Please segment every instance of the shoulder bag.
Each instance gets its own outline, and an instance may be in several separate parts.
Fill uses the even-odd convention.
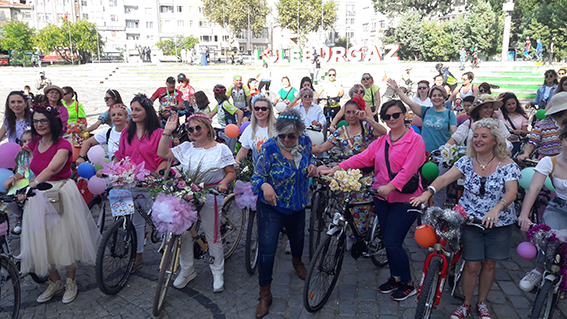
[[[419,182],[419,174],[417,173],[412,176],[410,180],[405,184],[400,192],[404,194],[411,194],[418,190]],[[385,160],[388,171],[388,175],[391,182],[395,177],[396,177],[398,173],[393,173],[391,170],[389,160],[389,146],[390,148],[388,141],[385,141]]]

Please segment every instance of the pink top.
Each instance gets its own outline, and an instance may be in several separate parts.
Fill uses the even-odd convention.
[[[62,123],[63,129],[63,135],[66,131],[66,130],[69,118],[69,113],[67,109],[64,105],[59,105],[57,108],[57,109],[60,113],[60,118]]]
[[[158,145],[162,135],[163,129],[160,128],[155,130],[149,139],[145,134],[140,141],[136,134],[133,138],[131,144],[128,144],[128,132],[127,134],[128,126],[121,133],[118,150],[113,155],[119,160],[125,157],[129,157],[133,163],[138,164],[143,162],[145,163],[144,167],[151,171],[157,171],[160,163],[165,160],[157,155]],[[170,149],[171,147],[171,141],[170,143]]]
[[[48,167],[53,158],[60,149],[64,149],[69,151],[67,161],[61,170],[50,178],[47,180],[52,181],[56,181],[70,178],[71,174],[72,152],[72,147],[70,142],[65,139],[60,138],[55,145],[52,145],[45,151],[43,153],[39,151],[38,144],[41,138],[42,137],[35,137],[29,142],[28,146],[32,152],[32,159],[30,165],[30,167],[35,176],[38,176],[42,171]]]
[[[411,128],[409,130],[404,137],[392,145],[389,134],[382,136],[375,141],[362,153],[355,155],[338,165],[344,169],[374,166],[375,181],[372,188],[377,188],[391,182],[397,190],[401,190],[404,186],[425,162],[425,145],[422,137]],[[412,194],[404,194],[397,191],[393,191],[386,197],[386,201],[391,203],[409,201],[411,197],[422,195],[423,189],[420,182],[417,190]],[[390,166],[392,172],[399,174],[391,181],[390,181],[386,164],[384,147],[385,143],[390,144],[389,152]]]
[[[516,128],[517,130],[521,130],[522,126],[526,126],[529,124],[528,119],[524,116],[520,114],[518,114],[513,117],[510,117],[510,119]],[[508,129],[512,131],[513,127],[509,121],[504,117],[502,111],[500,110],[494,111],[497,115],[499,120],[503,122]],[[511,133],[511,135],[507,138],[511,142],[519,142],[520,140],[519,136]]]

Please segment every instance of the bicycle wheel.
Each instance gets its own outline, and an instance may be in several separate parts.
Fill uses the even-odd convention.
[[[315,312],[321,309],[330,296],[338,279],[342,266],[346,244],[346,235],[343,233],[339,235],[326,235],[321,244],[318,248],[311,262],[307,276],[305,280],[303,294],[303,300],[305,309],[309,312]]]
[[[42,276],[38,276],[37,274],[33,273],[29,273],[30,276],[34,282],[39,283],[45,283],[48,279],[48,275]]]
[[[324,204],[322,201],[322,192],[317,191],[313,195],[311,206],[309,226],[309,258],[311,259],[319,245],[321,238],[323,234],[326,230],[326,223],[324,211],[325,209]]]
[[[249,210],[248,208],[240,209],[236,206],[235,199],[235,195],[226,200],[222,207],[222,211],[220,223],[220,232],[222,240],[224,252],[224,257],[225,259],[229,258],[236,249],[241,238],[243,229],[244,222]]]
[[[88,207],[90,211],[91,215],[97,223],[97,226],[101,234],[103,233],[105,225],[106,212],[108,212],[107,201],[104,201],[101,196],[96,196],[88,203]]]
[[[21,300],[21,290],[19,278],[19,273],[14,264],[5,256],[0,256],[0,317],[5,318],[11,318],[13,319],[18,318]]]
[[[538,290],[532,311],[530,317],[532,319],[551,319],[558,299],[559,294],[554,292],[554,290],[556,283],[548,280],[546,280],[542,288]]]
[[[379,267],[383,267],[387,265],[388,261],[384,242],[379,223],[377,216],[375,216],[372,228],[369,233],[369,237],[367,241],[368,251],[371,260],[373,264]]]
[[[156,288],[156,291],[153,302],[153,315],[158,316],[163,308],[163,305],[167,291],[170,285],[176,264],[176,256],[178,253],[178,247],[179,235],[171,235],[165,250],[161,263],[159,271],[159,275]]]
[[[117,219],[108,231],[104,233],[98,249],[95,267],[95,272],[96,280],[100,290],[104,293],[110,295],[115,294],[122,290],[129,278],[135,261],[137,241],[136,232],[134,227],[130,219],[126,219],[126,227],[124,227],[124,217]]]
[[[249,215],[247,226],[245,245],[245,259],[246,269],[249,274],[252,275],[254,274],[257,264],[258,254],[258,246],[257,219],[255,211],[250,211],[248,217]]]
[[[434,310],[435,305],[437,289],[439,285],[440,278],[440,274],[442,263],[439,258],[432,259],[423,284],[416,309],[415,318],[430,318],[433,308]]]

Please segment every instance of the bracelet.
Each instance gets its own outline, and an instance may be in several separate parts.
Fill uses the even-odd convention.
[[[162,132],[162,136],[170,137],[171,135],[172,134],[168,134],[164,132]]]
[[[88,160],[87,156],[81,155],[79,155],[78,158],[81,158],[85,160],[85,161],[89,161]]]
[[[426,190],[426,191],[430,191],[432,194],[432,196],[436,194],[437,190],[436,192],[436,189],[432,186],[431,185],[427,187]]]
[[[503,199],[502,198],[499,202],[499,204],[502,204],[505,210],[509,205],[508,202]]]
[[[36,185],[40,183],[38,181],[34,179],[35,180],[30,181],[30,183],[36,183]]]

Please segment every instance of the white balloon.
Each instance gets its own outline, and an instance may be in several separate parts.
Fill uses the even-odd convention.
[[[311,130],[307,130],[307,134],[310,138],[312,142],[313,145],[320,145],[324,143],[324,137],[322,132],[319,132]]]
[[[278,112],[283,112],[287,107],[287,105],[283,102],[278,102],[275,107]]]

